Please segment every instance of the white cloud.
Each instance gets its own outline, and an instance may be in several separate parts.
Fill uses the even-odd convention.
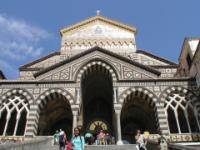
[[[5,15],[0,14],[0,50],[1,56],[5,56],[10,58],[13,59],[13,58],[18,60],[23,59],[37,57],[42,53],[43,48],[39,45],[41,40],[44,40],[49,38],[52,36],[48,32],[43,29],[40,28],[29,24],[24,21],[17,19],[11,18]]]

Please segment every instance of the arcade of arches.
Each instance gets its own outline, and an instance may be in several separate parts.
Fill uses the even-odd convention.
[[[134,134],[136,134],[136,129],[147,131],[155,137],[159,130],[175,142],[180,142],[187,141],[194,142],[193,137],[197,135],[200,143],[200,92],[194,79],[184,75],[183,77],[177,75],[180,66],[173,62],[152,54],[144,50],[137,49],[136,40],[136,28],[108,18],[98,15],[73,25],[60,30],[61,40],[60,50],[56,52],[24,65],[20,67],[20,77],[15,80],[9,80],[5,79],[0,81],[0,138],[7,136],[14,138],[18,137],[30,139],[42,135],[52,135],[57,130],[61,128],[66,131],[68,138],[72,136],[72,129],[77,126],[81,126],[83,132],[89,131],[95,134],[102,129],[107,131],[115,137],[117,141],[125,140],[134,143]],[[100,28],[101,32],[98,32]],[[170,137],[177,136],[174,138]]]
[[[67,97],[60,93],[56,92],[50,94],[46,94],[40,111],[37,131],[37,135],[52,135],[57,130],[62,128],[67,134],[69,139],[72,135],[72,128],[76,125],[81,125],[84,132],[89,131],[95,134],[102,129],[107,131],[118,139],[126,140],[131,143],[135,142],[133,138],[137,128],[143,131],[148,131],[152,134],[157,134],[160,127],[159,118],[159,114],[157,110],[156,103],[151,94],[146,94],[148,93],[145,88],[132,88],[132,90],[124,93],[128,93],[123,99],[120,109],[120,113],[116,114],[117,111],[115,107],[117,94],[115,86],[113,88],[113,81],[109,71],[105,67],[94,65],[93,67],[88,69],[82,74],[81,83],[81,96],[82,104],[80,108],[79,117],[75,116],[71,107],[70,101]],[[197,97],[192,93],[184,89],[178,90],[168,90],[162,99],[164,103],[162,110],[164,111],[166,118],[166,124],[168,124],[168,129],[169,133],[198,133],[200,130],[199,117],[198,119],[199,114]],[[0,123],[0,135],[19,136],[23,136],[26,130],[27,118],[30,111],[30,104],[27,97],[17,92],[8,93],[4,99],[0,109],[1,114]]]

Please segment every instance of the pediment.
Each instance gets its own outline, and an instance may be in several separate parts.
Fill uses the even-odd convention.
[[[89,40],[96,39],[100,40],[100,39],[104,40],[108,38],[113,40],[116,39],[133,39],[134,35],[133,32],[127,30],[123,28],[109,24],[100,20],[96,20],[96,21],[89,23],[88,24],[78,28],[75,30],[73,30],[63,33],[62,40],[64,42],[67,44],[69,44],[69,42],[80,40]]]
[[[102,62],[106,64],[112,68],[116,74],[117,78],[117,80],[127,80],[148,79],[157,79],[160,74],[160,72],[152,68],[145,66],[134,61],[132,61],[126,58],[109,51],[102,49],[98,47],[95,47],[91,49],[77,55],[67,60],[65,60],[52,66],[41,71],[35,74],[36,79],[41,80],[59,80],[76,81],[76,78],[79,71],[90,62],[95,61]]]
[[[93,33],[97,33],[97,34],[102,32],[107,31],[109,32],[112,27],[112,29],[114,28],[120,30],[132,32],[136,33],[136,28],[120,22],[115,20],[109,19],[106,17],[101,16],[97,15],[97,16],[92,17],[70,26],[62,28],[60,31],[61,35],[63,36],[68,33],[73,33],[74,30],[76,32],[77,30],[82,31],[85,31],[81,29],[86,29],[86,27],[90,27],[88,28],[91,29],[92,29]],[[89,34],[85,34],[82,32],[80,33],[83,34],[87,36]],[[89,35],[91,35],[91,30],[90,30]],[[105,26],[105,27],[103,26],[104,24]],[[119,35],[118,37],[120,37]]]

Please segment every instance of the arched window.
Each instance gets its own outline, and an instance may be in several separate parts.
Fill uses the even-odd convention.
[[[178,128],[176,122],[176,118],[173,110],[170,106],[167,110],[168,122],[171,122],[169,124],[170,132],[173,133],[177,133],[178,132]]]
[[[184,133],[199,132],[200,127],[199,126],[197,118],[197,114],[196,116],[195,113],[196,111],[194,106],[192,104],[190,99],[189,101],[183,93],[178,93],[174,92],[170,94],[165,98],[165,111],[167,115],[168,119],[168,124],[170,132],[171,133]]]
[[[0,108],[0,135],[11,135],[9,136],[16,135],[24,135],[25,128],[26,124],[26,120],[29,112],[29,106],[28,102],[25,97],[18,94],[16,95],[8,97],[4,102],[3,102],[1,107]]]

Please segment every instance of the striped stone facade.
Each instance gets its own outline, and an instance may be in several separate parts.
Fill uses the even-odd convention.
[[[149,53],[142,50],[136,50],[134,45],[133,50],[127,48],[123,50],[122,43],[114,41],[114,46],[118,51],[104,49],[105,47],[99,47],[99,41],[94,48],[81,50],[72,56],[65,56],[67,50],[63,48],[61,53],[57,53],[30,63],[25,65],[20,68],[20,78],[17,80],[4,80],[0,81],[0,132],[0,136],[23,137],[29,139],[39,135],[45,134],[48,130],[49,124],[62,115],[63,112],[68,116],[67,119],[71,121],[70,125],[71,129],[77,126],[85,126],[84,117],[85,108],[84,87],[83,82],[87,87],[90,84],[83,81],[91,81],[90,77],[95,78],[95,75],[102,75],[111,82],[111,87],[94,91],[91,87],[91,95],[102,94],[101,91],[110,90],[111,98],[109,99],[114,113],[109,114],[113,120],[113,132],[118,141],[124,140],[125,135],[129,136],[126,132],[125,128],[129,121],[133,118],[132,125],[136,121],[141,118],[144,130],[148,130],[152,134],[157,134],[161,128],[165,135],[169,136],[172,134],[199,133],[200,129],[200,108],[199,93],[194,79],[187,77],[174,77],[177,69],[177,64]],[[86,23],[89,29],[91,21],[94,26],[96,19],[99,22],[103,21],[103,24],[108,24],[109,28],[119,32],[123,30],[121,38],[128,36],[132,37],[135,44],[135,29],[126,26],[116,22],[110,21],[101,16],[97,16],[92,19],[87,20],[82,24],[75,25],[61,32],[65,39],[75,41],[80,39],[73,40],[68,37],[74,38],[73,34],[83,29]],[[102,80],[103,83],[95,81],[102,86],[108,83]],[[63,104],[63,111],[59,111],[55,108],[61,108]],[[26,116],[19,120],[24,112],[26,112]],[[72,53],[72,50],[67,42],[68,48]],[[96,36],[93,40],[99,40]],[[13,126],[8,126],[13,122]],[[91,38],[86,40],[90,42]],[[174,121],[173,116],[175,117],[176,121]],[[99,37],[103,38],[103,34]],[[51,63],[53,59],[55,63]]]

